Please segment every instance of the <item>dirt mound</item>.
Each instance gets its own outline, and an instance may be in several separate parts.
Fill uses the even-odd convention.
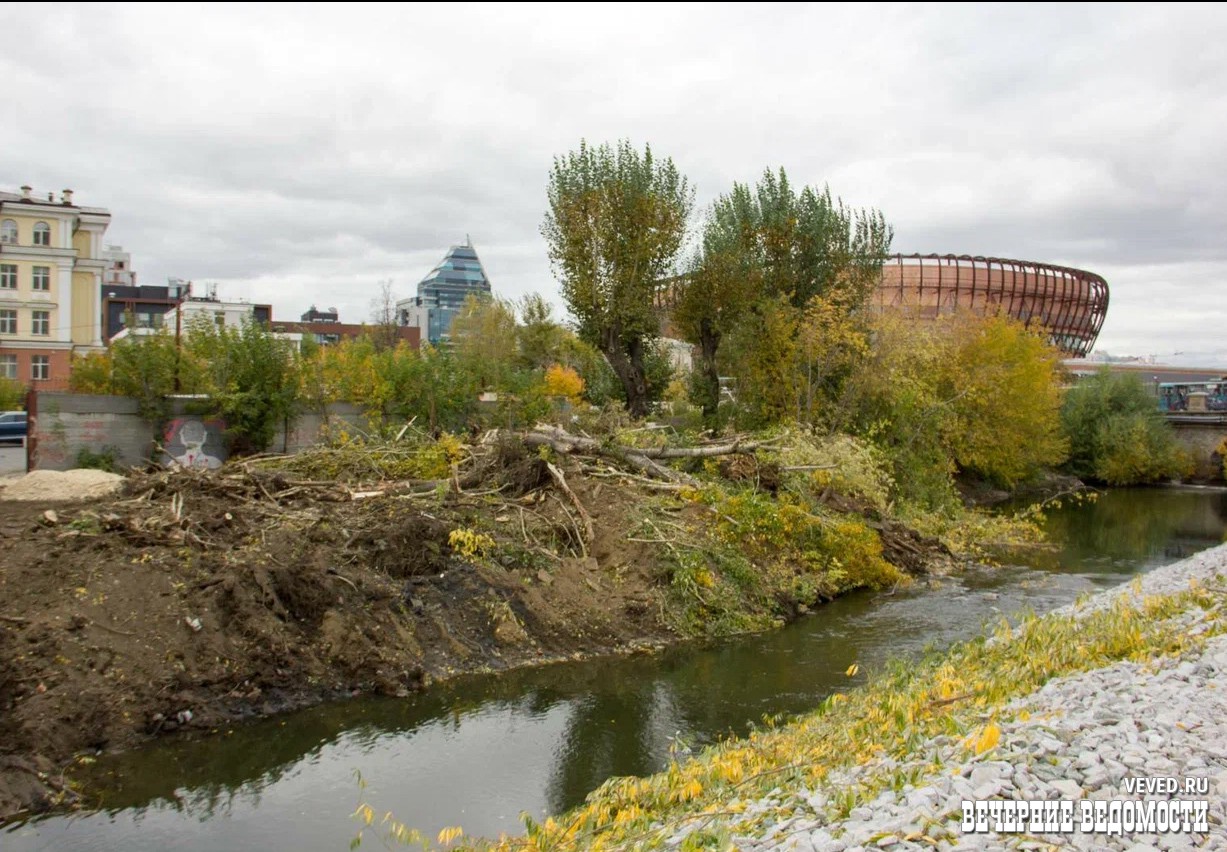
[[[273,713],[355,693],[405,694],[432,679],[468,670],[498,668],[621,649],[638,640],[662,641],[671,634],[649,602],[658,579],[648,544],[631,551],[624,540],[641,497],[606,485],[575,484],[602,533],[587,545],[592,557],[581,558],[566,503],[540,484],[539,458],[527,453],[500,466],[508,492],[528,491],[513,499],[491,491],[408,494],[376,484],[390,493],[368,499],[358,490],[233,468],[210,474],[183,470],[134,475],[125,494],[64,507],[65,491],[43,490],[41,501],[0,503],[0,818],[69,801],[70,795],[47,781],[83,750],[126,748],[176,730],[208,730],[234,719]],[[472,550],[460,553],[449,539],[461,529]],[[57,503],[53,520],[42,514],[50,501]]]
[[[0,500],[54,502],[93,499],[112,495],[122,487],[125,478],[117,474],[91,469],[75,469],[66,471],[38,470],[32,471],[19,478],[8,481],[0,488]]]
[[[620,453],[585,438],[598,458],[562,459],[519,439],[481,447],[481,456],[443,480],[341,481],[302,468],[263,469],[257,460],[238,461],[212,472],[184,469],[132,475],[122,496],[119,476],[91,471],[30,474],[6,488],[0,500],[0,820],[26,809],[64,803],[71,794],[48,780],[71,772],[73,756],[85,750],[128,748],[154,735],[185,729],[210,730],[233,721],[365,692],[400,696],[438,677],[622,650],[671,639],[680,628],[669,612],[683,587],[674,581],[684,536],[701,538],[710,522],[706,508],[677,496],[680,482],[669,480],[662,494],[647,477],[666,470],[643,453],[628,455],[632,476],[607,466]],[[933,545],[878,523],[887,554],[909,570],[920,570]],[[773,471],[766,465],[743,461],[728,474],[770,488]],[[61,505],[88,496],[89,504]]]

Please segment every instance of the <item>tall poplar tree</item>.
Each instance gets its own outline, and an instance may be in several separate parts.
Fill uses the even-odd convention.
[[[686,339],[700,348],[701,401],[706,415],[714,414],[719,395],[717,357],[722,341],[747,320],[757,321],[789,304],[797,312],[809,311],[818,298],[846,317],[859,309],[873,291],[894,234],[879,210],[848,208],[826,188],[805,187],[797,193],[782,168],[777,171],[766,170],[754,189],[741,183],[715,201],[706,216],[699,250],[688,275],[679,281],[674,318]],[[768,390],[777,395],[785,389],[776,386]],[[758,344],[768,345],[755,334]],[[792,327],[799,328],[800,315]]]
[[[693,205],[693,191],[670,159],[656,159],[649,146],[641,153],[624,140],[612,148],[608,143],[594,148],[582,140],[578,149],[555,159],[548,184],[548,209],[541,230],[548,244],[550,260],[572,314],[577,318],[579,336],[603,353],[622,385],[630,415],[646,416],[649,396],[644,366],[646,346],[659,334],[659,319],[653,303],[658,285],[672,272],[684,240],[687,220]]]

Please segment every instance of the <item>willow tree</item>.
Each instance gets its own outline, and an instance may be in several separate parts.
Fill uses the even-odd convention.
[[[656,159],[648,146],[641,154],[625,140],[612,147],[607,143],[595,148],[582,141],[578,149],[554,160],[547,191],[549,206],[541,230],[547,242],[551,264],[572,314],[577,318],[579,336],[602,352],[623,386],[628,412],[637,418],[646,415],[649,394],[644,370],[646,347],[659,333],[659,320],[654,305],[657,286],[672,272],[685,236],[687,219],[693,204],[693,191],[670,159]]]
[[[484,298],[471,293],[465,300],[450,328],[450,339],[454,353],[462,364],[472,373],[482,390],[507,390],[506,382],[510,373],[515,369],[517,354],[517,324],[512,304],[496,297]]]
[[[531,293],[522,298],[517,306],[520,322],[516,327],[521,365],[531,369],[544,369],[560,361],[563,350],[572,334],[567,328],[553,318],[553,308],[545,298],[537,293]]]
[[[805,187],[797,193],[782,168],[777,171],[766,170],[754,189],[741,183],[714,202],[705,221],[700,248],[689,275],[680,282],[675,318],[687,340],[700,347],[700,372],[705,386],[701,395],[706,413],[712,413],[718,397],[717,355],[722,341],[738,329],[750,355],[762,362],[763,353],[773,345],[801,353],[805,362],[794,367],[805,374],[805,403],[795,402],[797,416],[810,416],[814,387],[823,385],[825,376],[815,374],[815,361],[802,353],[832,349],[811,338],[799,349],[789,341],[765,341],[766,334],[790,328],[794,337],[805,325],[803,317],[821,312],[825,327],[844,328],[840,320],[859,312],[876,285],[894,233],[878,210],[850,208],[824,188]],[[768,387],[763,376],[743,376],[739,386],[775,397],[792,390],[775,382]],[[796,316],[789,322],[779,314],[789,305]],[[779,410],[778,399],[763,410]],[[784,365],[770,363],[770,370],[777,373]]]
[[[706,217],[699,249],[692,261],[688,273],[672,282],[672,319],[681,336],[700,349],[695,401],[702,406],[705,417],[716,415],[720,395],[717,355],[723,341],[745,317],[747,311],[762,291],[762,266],[757,257],[757,213],[753,198],[745,185],[735,184],[732,192],[716,200]]]

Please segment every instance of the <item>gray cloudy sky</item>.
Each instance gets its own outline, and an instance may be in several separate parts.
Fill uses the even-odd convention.
[[[364,321],[381,279],[392,278],[397,296],[408,296],[450,245],[471,234],[498,294],[515,297],[536,289],[558,299],[539,231],[550,159],[579,142],[630,139],[671,157],[696,186],[699,208],[737,180],[753,182],[764,167],[784,165],[795,183],[826,183],[850,204],[879,207],[896,227],[895,249],[992,255],[1066,264],[1100,272],[1111,284],[1111,308],[1098,347],[1117,353],[1203,352],[1227,359],[1227,8],[1160,4],[1136,6],[625,6],[46,6],[8,2],[0,10],[6,48],[0,55],[0,188],[75,189],[77,203],[109,207],[114,217],[107,239],[130,250],[142,283],[163,283],[168,276],[219,282],[222,295],[273,303],[275,317],[294,318],[311,303],[340,307],[344,321]]]

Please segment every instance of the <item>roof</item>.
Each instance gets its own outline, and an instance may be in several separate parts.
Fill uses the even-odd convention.
[[[418,296],[424,295],[422,289],[442,285],[450,285],[481,290],[489,292],[490,284],[478,255],[472,245],[458,245],[451,247],[444,257],[418,285]]]
[[[20,204],[35,207],[53,208],[59,210],[67,209],[77,211],[81,214],[110,217],[111,213],[108,209],[99,207],[87,207],[55,200],[50,200],[33,195],[28,199],[19,194],[0,190],[0,203],[9,204]]]
[[[1092,374],[1105,367],[1114,372],[1130,373],[1165,383],[1194,383],[1221,380],[1227,376],[1227,367],[1188,367],[1168,365],[1124,362],[1089,362],[1082,359],[1066,359],[1064,363],[1067,369],[1076,374]]]

